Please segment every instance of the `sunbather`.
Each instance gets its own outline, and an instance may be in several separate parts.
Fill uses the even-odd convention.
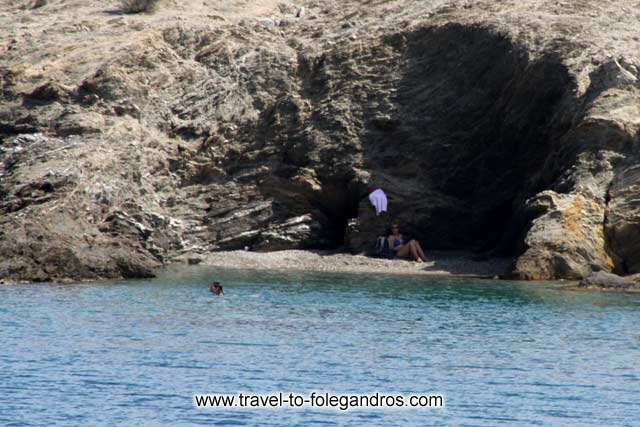
[[[427,260],[419,242],[415,240],[411,240],[405,244],[402,234],[400,234],[400,230],[398,225],[393,225],[391,231],[391,235],[388,236],[389,248],[395,252],[398,257],[411,259],[417,262],[422,262]]]

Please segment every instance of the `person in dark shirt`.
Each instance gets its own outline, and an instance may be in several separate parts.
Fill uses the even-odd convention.
[[[217,282],[213,282],[210,286],[210,290],[214,295],[219,296],[224,296],[223,288],[220,283],[216,281]]]

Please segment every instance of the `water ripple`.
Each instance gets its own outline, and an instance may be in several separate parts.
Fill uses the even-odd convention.
[[[640,336],[637,332],[640,296],[567,293],[552,285],[513,284],[449,279],[374,277],[351,275],[262,273],[201,268],[167,272],[157,280],[69,286],[43,284],[0,287],[0,425],[260,425],[271,426],[296,425],[449,425],[472,426],[521,425],[634,425],[640,405],[640,376],[637,370],[640,348]],[[362,393],[445,393],[448,407],[433,412],[364,410],[345,412],[299,410],[203,411],[192,408],[192,393],[267,393],[279,391],[305,393],[311,390]],[[213,276],[224,283],[226,296],[215,300],[205,286]]]

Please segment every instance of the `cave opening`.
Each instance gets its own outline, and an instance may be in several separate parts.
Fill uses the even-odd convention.
[[[558,58],[551,55],[531,56],[527,50],[492,29],[455,25],[424,29],[403,36],[402,71],[400,79],[389,79],[389,105],[384,111],[378,102],[364,108],[366,134],[362,137],[365,167],[372,175],[371,184],[382,186],[389,196],[391,216],[402,224],[411,235],[423,241],[426,248],[444,250],[465,250],[511,255],[520,250],[527,225],[524,201],[550,184],[555,177],[545,165],[554,150],[554,142],[567,130],[568,121],[561,112],[563,99],[576,88],[566,68]],[[347,221],[356,215],[364,194],[350,190],[344,183],[327,190],[333,195],[322,202],[332,225],[327,230],[327,235],[336,247],[343,244]],[[386,42],[395,46],[400,41],[391,39]]]
[[[330,249],[343,249],[346,243],[345,238],[349,221],[350,220],[357,217],[360,202],[364,196],[365,190],[363,186],[342,181],[333,181],[323,186],[323,192],[316,201],[316,205],[326,217],[326,222],[323,227],[325,236],[325,248]]]
[[[453,24],[438,27],[429,27],[385,37],[379,43],[358,51],[358,56],[346,61],[343,56],[326,54],[317,60],[300,61],[301,94],[284,98],[263,113],[250,154],[266,148],[274,141],[280,144],[282,165],[277,167],[275,181],[267,180],[262,192],[282,200],[282,216],[312,212],[315,226],[304,245],[319,248],[343,249],[349,220],[358,217],[359,229],[369,234],[360,240],[371,249],[377,237],[386,231],[385,225],[376,220],[365,194],[367,185],[382,187],[389,199],[389,214],[386,223],[399,222],[406,234],[423,242],[423,248],[435,250],[461,250],[513,256],[520,252],[531,220],[525,201],[553,183],[562,167],[554,162],[554,153],[572,120],[571,107],[577,85],[559,56],[532,51],[493,28]],[[295,176],[301,182],[320,183],[321,191],[311,190],[308,184],[284,183]],[[377,225],[368,228],[367,220]],[[368,183],[359,180],[368,175]]]

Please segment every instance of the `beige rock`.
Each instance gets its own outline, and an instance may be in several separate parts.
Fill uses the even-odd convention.
[[[517,258],[512,274],[525,279],[582,278],[596,270],[637,271],[636,228],[634,169],[640,162],[637,150],[640,109],[638,18],[632,1],[566,2],[524,0],[517,3],[496,1],[372,2],[303,2],[279,6],[279,1],[244,2],[166,2],[153,14],[113,18],[102,1],[48,2],[44,13],[20,8],[15,2],[0,2],[9,12],[0,16],[3,63],[0,67],[0,230],[3,259],[0,276],[9,279],[78,279],[146,274],[148,268],[183,257],[202,258],[214,250],[250,247],[265,250],[342,246],[349,220],[357,217],[358,227],[349,230],[347,243],[355,252],[366,251],[391,220],[399,220],[406,234],[419,239],[427,249],[476,251],[487,257],[502,255]],[[391,199],[389,217],[378,222],[365,197],[368,184],[381,186]],[[272,22],[295,22],[295,26],[255,25],[260,16]],[[58,254],[41,265],[38,260],[48,252]],[[304,20],[292,18],[296,10],[305,10]]]
[[[617,272],[624,274],[633,274],[640,273],[640,166],[634,166],[622,171],[613,182],[609,191],[610,201],[607,208],[605,231],[611,249],[617,260]]]

